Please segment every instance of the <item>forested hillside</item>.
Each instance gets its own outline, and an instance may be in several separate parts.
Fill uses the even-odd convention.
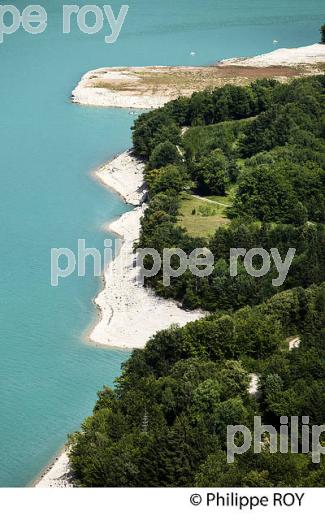
[[[271,80],[260,80],[247,87],[228,86],[208,92],[202,92],[169,103],[162,108],[139,116],[133,130],[134,154],[146,162],[146,177],[150,202],[143,218],[139,246],[154,248],[161,253],[164,248],[179,247],[189,254],[194,248],[206,246],[213,252],[215,261],[212,275],[200,279],[188,271],[173,280],[170,287],[163,286],[161,272],[145,281],[161,296],[176,298],[186,308],[201,307],[211,312],[208,317],[180,328],[175,327],[159,333],[149,341],[144,350],[132,352],[114,391],[106,388],[101,391],[92,416],[85,421],[81,431],[72,437],[70,458],[77,482],[86,486],[325,486],[325,463],[313,464],[309,454],[270,454],[266,448],[259,455],[250,451],[237,457],[232,465],[226,463],[226,427],[230,424],[242,424],[252,429],[254,416],[261,416],[263,422],[279,428],[281,416],[309,416],[311,426],[325,423],[325,215],[325,76],[319,76],[281,84]],[[231,248],[257,248],[277,248],[284,257],[289,247],[296,248],[296,253],[284,285],[272,286],[276,273],[273,267],[267,275],[257,278],[250,276],[240,261],[238,277],[229,276],[229,252]],[[247,392],[253,374],[258,374],[259,386],[257,396]],[[299,348],[289,349],[290,339],[300,337]],[[197,222],[207,222],[202,233]],[[150,267],[152,259],[148,257],[145,264]]]
[[[208,278],[197,278],[188,271],[172,281],[171,288],[162,285],[162,270],[154,278],[147,278],[146,283],[154,287],[159,295],[179,299],[186,308],[202,307],[209,310],[235,309],[245,304],[256,304],[271,296],[276,289],[269,283],[275,273],[262,278],[252,278],[243,269],[238,278],[229,278],[229,248],[234,247],[274,247],[282,251],[291,247],[297,248],[293,266],[285,283],[279,290],[321,282],[325,276],[324,262],[325,182],[325,117],[324,98],[325,76],[294,81],[286,85],[270,80],[260,80],[247,87],[227,86],[212,92],[201,93],[169,103],[163,108],[139,117],[135,125],[133,136],[135,153],[148,161],[146,173],[150,196],[150,205],[143,220],[139,247],[153,247],[161,253],[164,248],[180,247],[188,253],[197,247],[208,246],[215,255],[215,269]],[[206,196],[207,203],[214,199],[225,205],[225,216],[233,220],[230,227],[219,226],[206,237],[189,235],[179,223],[184,194]],[[152,260],[148,257],[146,266],[150,268]],[[184,133],[180,127],[192,127]]]

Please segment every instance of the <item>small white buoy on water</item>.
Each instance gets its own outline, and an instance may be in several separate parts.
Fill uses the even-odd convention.
[[[195,56],[196,54],[197,53],[193,51],[189,54],[192,56]]]
[[[273,44],[275,44],[279,43],[278,40],[274,39],[273,42]]]

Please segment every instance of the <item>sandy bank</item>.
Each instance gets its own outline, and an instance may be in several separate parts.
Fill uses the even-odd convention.
[[[69,461],[66,449],[60,456],[58,456],[54,463],[50,464],[42,476],[38,479],[34,485],[34,487],[39,488],[51,488],[49,487],[62,488],[73,487],[70,476]]]
[[[315,74],[321,72],[319,65],[325,63],[325,45],[315,44],[309,46],[289,49],[281,48],[259,56],[248,58],[235,58],[224,60],[216,64],[204,67],[168,66],[124,67],[105,67],[87,72],[83,77],[72,93],[72,101],[80,104],[107,107],[114,107],[136,109],[152,109],[162,106],[167,102],[180,96],[190,96],[193,92],[211,88],[220,87],[228,83],[239,85],[244,85],[259,78],[272,78],[282,81],[308,74]]]
[[[308,46],[296,48],[283,48],[277,49],[271,52],[254,57],[248,58],[234,58],[221,61],[218,65],[225,66],[234,66],[259,67],[284,66],[315,65],[321,63],[325,63],[325,44],[314,44]]]
[[[288,66],[274,66],[266,67],[262,70],[260,66],[256,67],[240,65],[237,61],[234,67],[230,64],[216,65],[204,67],[165,67],[161,66],[153,67],[103,68],[86,73],[72,93],[72,102],[84,105],[91,105],[103,107],[114,107],[136,109],[154,109],[162,106],[167,102],[182,96],[190,96],[193,92],[211,88],[220,87],[228,83],[239,85],[245,85],[261,77],[273,78],[284,81],[291,77],[299,77],[303,72]]]
[[[143,348],[146,342],[158,331],[167,328],[173,324],[182,326],[191,321],[201,318],[205,315],[202,311],[187,312],[180,308],[176,302],[157,297],[152,291],[145,288],[137,282],[136,255],[133,251],[134,242],[139,238],[141,220],[146,206],[142,202],[146,196],[143,175],[144,165],[131,156],[130,151],[122,154],[96,172],[101,182],[119,192],[126,201],[138,206],[133,210],[123,214],[119,219],[108,225],[107,229],[122,238],[119,253],[114,260],[106,268],[104,274],[104,288],[95,300],[99,312],[100,318],[90,335],[90,340],[97,344],[108,346],[124,348]]]
[[[102,68],[90,71],[86,73],[72,93],[72,102],[80,104],[107,107],[113,107],[137,109],[154,109],[164,105],[164,104],[172,99],[172,95],[166,91],[155,92],[151,89],[144,90],[142,84],[144,80],[143,74],[159,70],[168,70],[172,67],[137,67],[119,68],[113,67],[111,68]]]
[[[146,193],[143,174],[143,163],[134,158],[128,150],[106,164],[105,164],[95,172],[95,177],[108,188],[116,192],[128,203],[137,206],[143,203],[145,199]]]

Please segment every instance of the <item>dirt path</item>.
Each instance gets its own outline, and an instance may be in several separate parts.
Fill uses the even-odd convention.
[[[191,196],[197,199],[201,200],[208,203],[218,205],[224,207],[230,207],[232,206],[222,203],[212,200],[196,195],[193,195]]]
[[[296,337],[289,340],[289,350],[292,350],[296,348],[299,348],[301,341],[301,340],[299,336]]]

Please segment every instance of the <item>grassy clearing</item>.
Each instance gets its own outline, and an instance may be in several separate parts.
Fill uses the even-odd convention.
[[[178,223],[185,228],[188,234],[194,237],[207,237],[212,236],[217,228],[226,225],[230,222],[226,215],[226,207],[212,204],[199,199],[194,198],[192,195],[184,194],[181,199],[180,216]],[[217,197],[219,202],[225,204],[229,204],[229,197]]]

